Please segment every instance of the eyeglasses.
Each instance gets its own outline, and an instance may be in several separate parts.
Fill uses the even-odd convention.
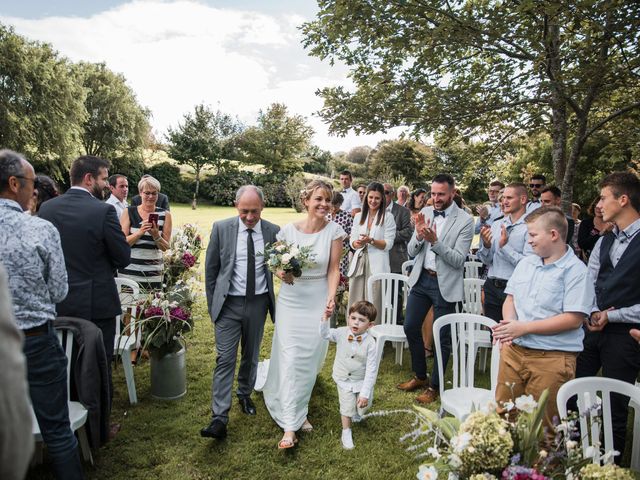
[[[157,196],[158,194],[158,192],[142,192],[143,195],[148,196]]]
[[[531,188],[539,188],[543,187],[544,184],[540,183],[530,183],[529,186]]]
[[[386,195],[391,195],[395,192],[392,191],[389,191],[385,190],[384,193]]]
[[[25,180],[29,180],[33,182],[33,188],[36,189],[41,185],[39,180],[36,178],[29,178],[24,176],[20,176],[16,175],[15,178],[23,179]]]

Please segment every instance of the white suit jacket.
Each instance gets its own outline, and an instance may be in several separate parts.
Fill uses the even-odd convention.
[[[387,243],[384,249],[380,249],[370,245],[367,247],[368,251],[369,261],[372,274],[383,273],[390,273],[390,268],[389,251],[393,247],[396,231],[396,226],[392,213],[386,212],[383,223],[376,225],[374,219],[369,236],[376,240],[383,240]],[[355,215],[350,236],[350,245],[355,249],[354,242],[359,239],[361,234],[366,234],[368,218],[360,226],[361,212]],[[358,258],[362,253],[364,247],[355,251],[348,270],[347,276],[351,276],[355,270]]]

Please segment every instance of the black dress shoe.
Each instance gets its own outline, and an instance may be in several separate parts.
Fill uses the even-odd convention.
[[[216,419],[211,421],[211,423],[200,431],[201,436],[204,437],[222,439],[226,437],[227,433],[227,426],[221,421]]]
[[[239,400],[239,404],[243,412],[244,413],[250,415],[256,415],[256,409],[255,405],[249,397],[239,397],[238,400]]]

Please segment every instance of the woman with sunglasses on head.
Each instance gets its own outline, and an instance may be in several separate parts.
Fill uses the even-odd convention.
[[[124,269],[119,271],[118,276],[136,281],[142,289],[148,292],[161,289],[163,277],[163,257],[162,253],[168,249],[171,236],[172,220],[170,212],[156,206],[161,186],[158,180],[150,176],[144,176],[137,185],[141,196],[142,203],[138,206],[129,206],[123,213],[120,220],[122,230],[131,248],[131,264]]]
[[[367,300],[372,301],[378,312],[382,311],[381,294],[378,281],[374,286],[373,292],[367,292],[367,281],[371,275],[379,273],[390,273],[389,251],[392,247],[395,239],[396,227],[393,215],[385,215],[386,211],[384,197],[384,188],[382,184],[374,182],[368,185],[365,195],[365,201],[362,206],[362,211],[356,214],[350,236],[350,245],[355,251],[348,270],[349,282],[349,299],[348,310],[356,301]]]

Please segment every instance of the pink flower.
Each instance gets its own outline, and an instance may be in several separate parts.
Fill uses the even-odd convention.
[[[144,318],[148,318],[156,316],[161,316],[165,313],[161,307],[153,306],[152,306],[147,308],[144,312]]]
[[[187,268],[190,268],[194,266],[196,262],[196,260],[195,256],[188,252],[184,252],[181,259],[182,264]]]
[[[173,318],[178,319],[184,321],[188,321],[190,318],[190,313],[188,310],[184,309],[181,307],[175,307],[170,309],[170,316]]]

